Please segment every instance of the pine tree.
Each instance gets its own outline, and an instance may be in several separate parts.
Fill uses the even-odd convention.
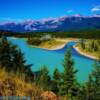
[[[95,92],[94,83],[91,76],[90,74],[88,82],[86,83],[85,90],[86,93],[85,98],[87,100],[95,100]]]
[[[59,70],[56,68],[54,71],[53,75],[52,86],[52,91],[57,94],[59,94],[60,83],[61,81],[61,76]]]
[[[92,83],[94,84],[93,87],[94,90],[93,90],[95,98],[95,100],[100,100],[100,60],[96,61],[94,65],[94,69],[91,75],[91,79],[93,82]]]
[[[66,96],[70,95],[72,97],[75,92],[75,96],[77,91],[76,85],[77,81],[76,83],[76,78],[75,73],[76,75],[77,70],[74,70],[74,66],[73,68],[74,62],[72,58],[71,49],[72,48],[68,49],[65,55],[64,64],[63,62],[64,72],[62,74],[62,81],[60,91],[61,95],[68,95]]]
[[[51,80],[51,79],[49,75],[49,72],[46,66],[42,67],[42,69],[40,71],[36,81],[37,81],[37,85],[40,86],[45,90],[50,90],[51,88],[51,84],[50,86]]]
[[[11,58],[12,60],[11,53],[12,50],[10,49],[12,48],[10,43],[8,42],[6,37],[3,36],[1,39],[0,44],[0,66],[2,67],[6,67],[4,68],[8,71],[10,71],[12,64]]]
[[[92,41],[91,42],[91,49],[94,49],[95,48],[95,44],[94,40]]]
[[[88,82],[86,84],[84,93],[85,92],[86,92],[85,99],[86,100],[100,100],[100,61],[96,61],[94,65],[94,69],[90,75],[89,78]]]
[[[99,47],[95,42],[94,49],[94,51],[98,51]]]
[[[85,86],[80,86],[76,97],[76,100],[86,100],[86,90]]]
[[[85,49],[85,42],[82,38],[81,43],[82,50],[83,49]]]
[[[27,81],[29,80],[30,81],[34,79],[34,77],[33,73],[31,69],[31,65],[26,65],[26,60],[24,59],[24,55],[21,51],[21,49],[20,51],[16,45],[12,45],[7,39],[4,35],[1,39],[0,44],[0,65],[3,69],[4,67],[6,71],[15,73],[16,75],[16,73],[21,76],[24,76]]]

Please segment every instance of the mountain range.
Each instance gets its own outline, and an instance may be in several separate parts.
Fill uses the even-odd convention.
[[[57,18],[49,18],[38,20],[28,20],[20,22],[8,21],[4,22],[0,22],[0,30],[4,30],[18,32],[29,32],[34,31],[32,32],[39,31],[64,31],[73,30],[88,29],[100,29],[100,15],[86,16],[82,16],[78,14],[77,15],[69,16],[65,16]]]

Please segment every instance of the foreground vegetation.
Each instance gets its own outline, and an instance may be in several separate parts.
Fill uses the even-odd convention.
[[[74,69],[74,65],[75,63],[72,57],[71,48],[68,49],[65,55],[64,61],[63,62],[63,66],[64,70],[62,73],[56,68],[53,73],[53,77],[50,76],[49,73],[47,66],[43,66],[40,71],[36,73],[31,71],[31,65],[27,65],[25,64],[26,60],[25,61],[24,56],[20,49],[16,46],[11,44],[7,39],[7,38],[3,36],[0,42],[0,71],[1,69],[0,78],[0,84],[1,96],[7,95],[5,96],[12,95],[26,96],[35,97],[33,96],[41,97],[41,93],[43,93],[43,91],[51,91],[57,95],[55,98],[49,100],[52,100],[93,100],[100,100],[100,60],[96,60],[94,65],[94,69],[93,70],[89,76],[89,78],[86,83],[82,84],[80,84],[77,80],[76,75],[78,71]],[[46,100],[47,100],[48,96],[45,96],[47,97],[40,100]],[[35,98],[35,100],[39,100],[40,99]],[[18,82],[15,81],[19,80],[18,81]],[[20,89],[21,87],[21,91]]]
[[[15,76],[17,75],[13,73],[9,73],[4,70],[5,69],[0,69],[0,95],[3,96],[17,96],[15,97],[19,96],[22,97],[26,97],[26,99],[30,98],[32,100],[37,97],[37,98],[41,98],[40,97],[43,92],[44,91],[40,88],[39,88],[34,84],[29,83],[24,80],[23,77],[21,77]],[[11,100],[13,99],[8,99]]]
[[[57,96],[53,93],[51,92],[47,92],[45,95],[45,91],[49,91],[48,90],[43,88],[38,85],[36,85],[36,81],[37,77],[36,78],[37,73],[33,72],[32,73],[31,66],[33,65],[29,64],[31,65],[26,65],[26,59],[25,61],[24,56],[20,49],[15,45],[11,44],[4,35],[0,41],[0,73],[1,71],[0,76],[0,95],[3,96],[29,96],[33,100],[37,100],[41,99],[42,100],[47,100],[44,98],[48,97],[49,98],[47,99],[55,97],[53,98],[56,98],[53,100],[57,100]],[[50,96],[46,94],[51,94]]]

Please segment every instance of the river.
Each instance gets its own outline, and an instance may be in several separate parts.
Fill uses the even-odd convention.
[[[48,67],[48,71],[49,69],[51,76],[55,68],[56,68],[60,69],[58,70],[62,72],[63,71],[63,67],[62,65],[64,57],[64,55],[69,46],[72,46],[76,44],[75,42],[69,42],[64,48],[57,50],[47,50],[39,48],[37,48],[30,46],[27,44],[25,39],[16,38],[18,39],[13,38],[9,38],[9,42],[10,41],[14,44],[18,45],[19,47],[25,55],[24,54],[26,61],[27,59],[27,64],[33,64],[32,69],[33,71],[37,71],[43,67],[44,65]],[[76,76],[78,80],[78,81],[82,83],[87,81],[88,80],[88,76],[91,72],[93,68],[94,60],[81,55],[73,48],[72,51],[72,56],[74,60],[75,63],[74,68],[78,70],[78,72]]]

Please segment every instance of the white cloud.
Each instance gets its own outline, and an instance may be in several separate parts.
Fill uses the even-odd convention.
[[[91,9],[91,12],[96,12],[100,11],[100,4],[99,6],[95,6],[95,7]]]
[[[72,13],[74,11],[71,9],[66,12],[68,13]]]

